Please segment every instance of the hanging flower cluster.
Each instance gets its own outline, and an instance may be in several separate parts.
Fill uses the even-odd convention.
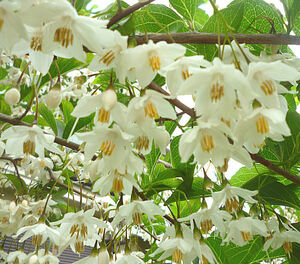
[[[281,82],[287,82],[293,85],[300,79],[300,72],[293,64],[293,60],[282,56],[255,56],[246,48],[234,43],[210,63],[201,55],[185,57],[186,48],[178,44],[168,44],[164,41],[128,47],[128,37],[106,28],[107,21],[79,15],[67,0],[41,0],[14,1],[2,0],[0,4],[0,33],[1,63],[13,69],[1,83],[11,85],[4,98],[13,111],[13,115],[19,115],[21,84],[34,87],[36,106],[33,125],[17,120],[15,125],[2,130],[0,136],[0,163],[7,165],[7,161],[19,168],[18,177],[24,193],[15,197],[15,201],[0,198],[0,232],[2,236],[12,236],[20,242],[18,251],[6,253],[0,251],[0,257],[9,263],[59,263],[59,256],[69,245],[75,253],[82,254],[87,246],[92,248],[91,255],[75,263],[147,263],[153,259],[159,261],[170,260],[174,263],[219,263],[208,239],[218,236],[224,244],[232,243],[240,247],[247,245],[256,235],[264,238],[263,251],[274,250],[282,247],[288,256],[292,253],[294,242],[300,243],[300,233],[276,213],[276,217],[264,217],[247,209],[256,207],[260,199],[258,191],[231,186],[225,178],[229,160],[233,159],[250,168],[252,164],[251,154],[257,154],[264,146],[267,137],[279,142],[292,134],[285,120],[288,109],[284,94],[293,92],[286,89]],[[148,172],[145,165],[148,157],[158,159],[152,155],[154,150],[164,157],[168,155],[171,136],[161,120],[178,122],[178,114],[170,102],[182,95],[189,95],[194,101],[195,116],[190,120],[192,124],[183,128],[178,150],[182,164],[194,163],[198,170],[210,161],[221,176],[221,189],[205,193],[214,184],[204,172],[203,196],[199,201],[201,208],[184,217],[175,214],[173,208],[167,207],[164,199],[170,196],[166,191],[156,195],[153,201],[144,194],[153,190],[142,187],[143,176]],[[74,121],[64,144],[68,146],[70,137],[81,144],[78,153],[55,144],[61,144],[50,130],[42,129],[44,125],[38,118],[38,103],[40,99],[59,117],[68,115],[58,110],[63,98],[73,101],[68,117]],[[86,64],[88,58],[84,49],[94,53],[88,67],[95,75],[111,71],[111,80],[108,86],[99,90],[84,76],[68,76],[62,81],[58,75],[56,85],[49,72],[52,62],[57,68],[56,57],[76,59]],[[56,202],[50,198],[59,186],[68,190],[65,214],[59,210]],[[151,249],[151,253],[134,247],[132,235],[141,234],[147,243],[157,243],[157,247]],[[158,74],[166,78],[165,94],[153,90],[148,87]],[[22,57],[28,64],[23,72],[12,66],[14,56]],[[76,210],[73,184],[74,178],[79,182],[80,210]],[[46,191],[42,195],[34,191],[35,200],[26,194],[27,190],[41,184]],[[24,246],[29,237],[35,247],[35,253],[24,254]],[[94,119],[84,129],[77,127],[79,121],[94,115]],[[121,87],[130,100],[127,104],[121,101],[117,87]],[[41,77],[48,75],[51,83],[39,88]],[[84,193],[83,186],[86,181],[93,182],[89,193]],[[69,202],[69,194],[73,194],[74,212]],[[91,201],[82,206],[83,196]],[[159,230],[158,222],[165,226],[163,231]],[[1,186],[7,186],[0,177]],[[29,74],[24,74],[28,66]]]

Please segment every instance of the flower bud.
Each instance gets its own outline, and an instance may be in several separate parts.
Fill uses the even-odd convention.
[[[108,252],[104,247],[102,250],[101,248],[98,256],[98,264],[109,264],[110,261],[110,257]]]
[[[113,88],[109,88],[104,92],[102,93],[101,100],[103,107],[106,110],[104,111],[109,111],[117,102],[117,96],[115,90]]]
[[[17,88],[13,88],[6,92],[6,93],[4,97],[6,103],[10,105],[14,105],[18,103],[20,99],[20,93],[18,89]]]
[[[50,110],[55,109],[59,106],[60,102],[61,104],[62,97],[60,89],[53,88],[55,89],[50,90],[48,94],[46,96],[46,104]]]
[[[29,259],[29,264],[34,264],[38,263],[38,259],[37,255],[32,255]]]
[[[89,169],[89,173],[90,179],[93,183],[98,177],[99,179],[100,175],[98,172],[98,167],[100,159],[98,159],[96,160],[91,162],[90,168]]]

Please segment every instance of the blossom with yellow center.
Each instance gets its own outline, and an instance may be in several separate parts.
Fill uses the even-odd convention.
[[[121,53],[122,58],[120,64],[120,71],[118,72],[118,76],[121,83],[124,83],[127,76],[131,81],[138,80],[141,87],[143,88],[147,86],[155,77],[158,71],[159,72],[165,67],[172,63],[178,58],[185,54],[185,49],[182,45],[176,44],[168,44],[163,41],[155,43],[151,40],[146,44],[140,45],[133,48],[129,48]]]

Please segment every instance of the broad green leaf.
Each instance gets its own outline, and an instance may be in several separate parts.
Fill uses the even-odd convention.
[[[3,174],[12,184],[16,189],[16,191],[20,194],[24,194],[24,191],[27,192],[27,188],[26,184],[23,179],[20,179],[19,179],[17,175],[11,174]],[[21,180],[21,182],[19,181]]]
[[[1,67],[0,68],[0,80],[4,79],[8,74],[7,70],[5,68]]]
[[[258,196],[264,204],[266,202],[273,205],[282,205],[294,208],[300,210],[300,201],[298,197],[295,192],[295,184],[285,185],[279,182],[277,178],[272,176],[264,175],[258,175],[243,185],[242,187],[247,189],[254,190],[258,190]]]
[[[206,22],[208,21],[209,17],[205,12],[203,9],[199,8],[197,8],[195,12],[194,18],[193,22],[194,20],[194,29],[197,31],[201,31]]]
[[[135,17],[136,19],[136,30],[143,33],[146,31],[149,32],[162,33],[171,32],[169,33],[176,32],[183,32],[188,30],[188,29],[183,19],[178,15],[171,9],[164,5],[158,4],[152,4],[142,8],[140,12],[136,13]]]
[[[66,100],[62,100],[61,105],[61,110],[63,111],[64,121],[67,124],[70,120],[70,119],[74,118],[71,115],[72,111],[73,113],[74,108],[71,102],[70,102]]]
[[[190,22],[193,23],[195,15],[195,13],[198,8],[198,6],[204,1],[198,0],[170,0],[169,2],[174,9],[186,19]]]
[[[0,113],[6,114],[7,115],[11,115],[11,107],[6,103],[4,99],[4,95],[0,95]]]
[[[237,32],[238,31],[242,21],[244,13],[244,1],[238,1],[226,8],[221,10],[217,13],[210,17],[202,29],[202,32],[215,33],[225,33],[230,31],[225,25],[221,17],[222,15],[233,32]],[[208,60],[212,60],[216,56],[218,51],[216,45],[208,44],[199,45],[199,52],[205,56]]]
[[[214,253],[217,259],[218,263],[223,264],[257,264],[264,260],[279,258],[285,256],[284,250],[281,248],[272,252],[268,252],[268,255],[263,249],[263,240],[261,237],[257,236],[251,241],[246,245],[242,247],[239,247],[230,242],[228,245],[222,245],[222,239],[220,238],[211,236],[205,241]]]
[[[152,148],[150,153],[146,155],[145,154],[145,158],[147,169],[148,174],[149,174],[151,178],[154,171],[157,161],[159,158],[161,154],[160,149],[155,147],[154,143],[152,143]]]
[[[75,128],[73,132],[74,133],[76,132],[85,126],[91,123],[94,118],[95,114],[94,113],[86,117],[80,118],[79,119]],[[69,136],[75,123],[76,119],[77,118],[72,117],[71,118],[67,124],[63,133],[63,138],[67,139]]]
[[[40,103],[39,106],[39,114],[46,120],[48,124],[55,134],[56,135],[58,134],[56,122],[53,114],[51,110],[49,110],[47,106],[43,103]]]

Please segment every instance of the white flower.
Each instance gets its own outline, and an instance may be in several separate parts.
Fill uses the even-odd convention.
[[[97,218],[93,217],[95,210],[93,207],[92,209],[85,211],[82,210],[76,213],[69,213],[65,214],[63,219],[52,223],[52,225],[57,225],[61,224],[60,229],[60,233],[63,238],[69,240],[68,242],[71,246],[72,250],[75,252],[82,253],[84,250],[84,245],[88,239],[99,239],[98,232],[100,228],[108,228],[109,226],[105,223]]]
[[[59,262],[59,261],[58,257],[54,256],[51,252],[47,252],[45,255],[41,256],[39,256],[39,264],[58,264]]]
[[[263,249],[265,251],[266,251],[270,248],[272,248],[272,250],[275,250],[282,246],[286,254],[290,255],[293,249],[292,248],[292,244],[293,242],[298,243],[300,243],[300,233],[299,231],[291,230],[287,230],[289,231],[276,232],[273,234],[271,236],[265,243]]]
[[[45,209],[45,214],[48,215],[52,210],[51,206],[53,206],[57,204],[57,203],[50,198],[48,201],[46,208],[46,209],[44,208],[46,204],[46,200],[48,198],[43,199],[36,202],[30,202],[29,206],[31,207],[32,214],[37,217],[40,217]]]
[[[176,59],[184,55],[186,49],[182,45],[176,44],[167,44],[166,42],[162,41],[154,44],[151,39],[147,44],[140,45],[136,47],[128,49],[122,52],[122,62],[120,62],[121,67],[122,71],[117,74],[121,83],[124,83],[126,76],[130,78],[131,82],[132,80],[137,79],[142,88],[145,88],[155,77],[158,71],[159,71],[164,67],[172,63]]]
[[[5,0],[0,2],[0,48],[2,48],[10,50],[13,46],[16,43],[21,39],[27,39],[27,32],[22,22],[20,17],[16,11],[19,9],[18,4],[11,1]]]
[[[218,264],[218,262],[215,257],[211,249],[207,244],[202,241],[194,240],[193,243],[193,250],[195,253],[199,258],[199,263],[197,264],[208,264],[206,263],[214,264]]]
[[[250,217],[243,217],[239,219],[231,221],[228,225],[228,231],[226,239],[222,242],[228,242],[230,241],[239,246],[243,246],[247,244],[252,239],[254,235],[267,236],[268,236],[267,229],[265,222],[257,219],[254,219]]]
[[[145,119],[145,117],[154,118],[159,116],[165,118],[176,119],[176,114],[173,108],[169,102],[167,102],[162,94],[152,90],[146,90],[145,94],[140,97],[136,97],[131,100],[128,106],[128,111],[129,119],[133,122],[138,122]]]
[[[142,215],[143,213],[147,215],[149,219],[155,220],[153,219],[155,219],[154,215],[161,215],[161,216],[165,214],[160,208],[160,207],[155,204],[151,201],[141,201],[135,200],[127,204],[123,205],[120,207],[118,212],[114,218],[112,222],[112,226],[117,226],[121,221],[125,220],[125,225],[131,225],[129,224],[134,223],[136,225],[141,225],[142,223]]]
[[[7,140],[5,149],[7,154],[12,155],[21,156],[24,154],[32,154],[37,153],[42,159],[44,156],[44,150],[45,148],[55,153],[63,154],[54,144],[54,136],[48,134],[44,134],[42,129],[35,125],[33,127],[19,126],[13,126],[4,131],[1,136],[1,140]]]
[[[24,236],[21,237],[20,242],[23,242],[28,238],[32,236],[32,244],[39,246],[42,244],[49,238],[51,242],[52,242],[57,245],[59,244],[59,241],[61,234],[59,231],[47,226],[45,223],[39,223],[32,226],[28,226],[20,228],[17,232],[14,238],[18,237],[19,235],[25,232]]]
[[[257,203],[257,200],[253,199],[252,196],[254,196],[259,192],[257,191],[252,191],[245,189],[240,188],[238,187],[230,186],[230,184],[227,184],[223,189],[222,191],[212,193],[213,203],[217,205],[215,206],[220,206],[220,205],[225,203],[225,207],[226,209],[229,213],[236,212],[237,212],[239,205],[238,196],[241,197],[248,202],[253,203]]]
[[[225,235],[226,231],[227,223],[225,222],[231,220],[232,217],[228,212],[219,210],[216,206],[212,206],[211,208],[200,209],[199,211],[188,216],[184,218],[180,218],[179,220],[181,221],[194,220],[196,225],[203,233],[207,234],[212,229],[213,225],[216,227],[218,232],[220,232],[222,237]]]
[[[50,110],[56,109],[60,104],[62,100],[62,93],[60,89],[56,89],[54,86],[53,90],[52,88],[45,97],[45,100],[46,104]]]
[[[250,63],[249,66],[248,76],[247,77],[252,88],[258,96],[255,97],[260,103],[266,107],[273,108],[278,108],[279,104],[278,93],[287,93],[288,91],[286,88],[279,84],[279,81],[288,81],[292,83],[292,84],[296,84],[296,81],[300,79],[300,73],[295,69],[279,61],[274,62],[264,62]]]
[[[0,142],[0,155],[1,157],[4,152],[5,148],[5,143],[1,141]]]
[[[143,261],[132,252],[131,254],[125,254],[116,260],[115,264],[144,264],[144,261]]]
[[[258,153],[259,149],[263,147],[265,138],[269,137],[276,141],[280,141],[284,140],[283,136],[290,136],[290,130],[286,123],[284,114],[281,110],[275,109],[266,109],[261,107],[256,109],[246,118],[239,121],[236,126],[234,130],[234,134],[238,137],[238,141],[240,144],[244,144],[248,151],[252,153]]]
[[[211,62],[206,61],[202,55],[197,55],[199,56],[182,57],[177,60],[173,63],[163,69],[163,72],[166,72],[166,80],[167,86],[172,96],[175,97],[177,96],[177,93],[183,82],[194,74],[195,70],[196,69],[200,69],[200,66],[204,67],[208,67],[211,66]]]
[[[86,160],[90,160],[99,148],[104,156],[112,156],[116,159],[122,159],[125,149],[131,149],[130,143],[133,139],[133,136],[126,133],[121,130],[118,125],[115,124],[112,128],[108,128],[97,124],[91,132],[79,133],[76,134],[78,138],[86,143],[84,149]]]
[[[5,94],[4,98],[6,103],[10,105],[14,105],[18,103],[20,99],[20,93],[18,89],[16,88],[11,88],[13,89],[9,89]]]
[[[247,80],[243,73],[238,70],[232,65],[227,65],[222,63],[219,58],[215,58],[212,66],[205,69],[200,69],[184,82],[178,92],[178,95],[193,95],[196,97],[195,102],[195,108],[197,115],[200,115],[204,118],[215,120],[220,120],[221,117],[226,120],[230,120],[237,116],[237,112],[236,109],[240,106],[246,108],[250,105],[251,101],[247,99],[254,96]],[[238,105],[237,102],[241,102]]]
[[[7,259],[8,264],[22,263],[26,263],[24,262],[26,261],[28,257],[27,254],[25,254],[23,250],[16,250],[18,251],[10,252],[8,255],[6,261]]]
[[[187,162],[190,157],[194,154],[194,159],[198,161],[202,165],[204,165],[211,159],[215,166],[221,167],[224,165],[225,159],[229,159],[231,157],[231,153],[232,146],[229,142],[227,138],[224,134],[224,132],[230,133],[229,128],[225,124],[221,123],[217,125],[209,122],[205,122],[198,120],[198,126],[195,127],[185,132],[182,136],[179,143],[179,153],[181,157],[182,162]]]
[[[160,261],[165,259],[170,256],[172,256],[172,261],[177,263],[181,263],[182,260],[185,263],[186,259],[190,260],[190,258],[189,254],[192,250],[191,241],[178,237],[174,238],[172,238],[162,242],[158,245],[158,249],[153,253],[149,256],[154,256],[158,254],[158,253],[165,252],[157,259]]]

